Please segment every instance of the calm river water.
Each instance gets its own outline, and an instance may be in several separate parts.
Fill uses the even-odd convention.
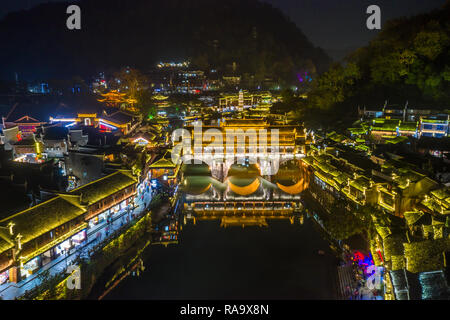
[[[139,277],[129,276],[108,294],[104,299],[336,299],[337,260],[327,241],[323,239],[317,227],[311,219],[305,219],[304,224],[300,224],[297,219],[293,226],[287,221],[268,221],[269,227],[264,228],[256,227],[234,227],[220,228],[220,221],[206,221],[185,225],[180,234],[179,245],[159,246],[151,246],[144,254],[143,258],[146,269]],[[325,254],[318,254],[321,249]]]

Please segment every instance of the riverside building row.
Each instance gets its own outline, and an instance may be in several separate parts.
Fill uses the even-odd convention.
[[[326,148],[318,151],[314,150],[302,160],[302,170],[304,177],[313,196],[318,199],[326,205],[331,205],[335,200],[346,198],[357,206],[372,205],[387,213],[403,218],[405,212],[413,208],[417,201],[418,197],[423,196],[431,190],[437,187],[438,183],[423,174],[416,171],[400,160],[387,160],[381,164],[378,159],[366,157],[342,146]]]
[[[301,174],[309,194],[331,215],[337,210],[345,210],[348,214],[352,214],[374,227],[368,231],[368,245],[376,265],[384,267],[383,286],[386,299],[436,299],[450,296],[450,289],[448,285],[450,249],[450,188],[441,184],[430,178],[420,169],[407,162],[407,159],[392,158],[388,159],[375,156],[369,152],[357,151],[343,144],[336,144],[327,147],[323,145],[311,148],[306,157],[301,160]]]
[[[385,106],[381,108],[363,109],[358,108],[358,114],[363,123],[361,127],[367,130],[362,131],[369,132],[373,135],[380,138],[384,137],[389,138],[393,136],[412,136],[417,138],[424,137],[433,137],[438,138],[447,137],[450,132],[450,115],[445,112],[439,112],[434,110],[424,109],[413,109],[406,106],[403,109]],[[349,131],[359,131],[356,127]]]
[[[75,247],[79,246],[85,242],[89,231],[95,229],[96,225],[111,217],[122,212],[131,210],[134,206],[134,200],[136,192],[137,179],[127,170],[119,170],[111,174],[66,193],[56,194],[49,199],[37,205],[5,217],[0,217],[0,284],[7,282],[17,283],[31,275],[50,262]]]

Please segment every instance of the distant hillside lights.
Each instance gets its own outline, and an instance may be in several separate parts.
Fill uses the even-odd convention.
[[[246,165],[253,164],[259,164],[262,175],[274,175],[278,172],[280,159],[279,144],[279,129],[271,129],[269,137],[266,129],[259,129],[258,134],[256,129],[226,129],[225,134],[225,149],[224,146],[224,133],[215,128],[209,128],[203,132],[202,127],[202,122],[198,121],[195,125],[193,135],[194,145],[192,149],[192,136],[188,129],[177,129],[172,132],[172,142],[174,145],[171,155],[173,163],[197,164],[206,163],[211,167],[215,165],[225,163],[229,166],[234,163]],[[204,142],[209,143],[204,149],[203,146]],[[270,146],[268,146],[268,140],[270,140]]]
[[[180,68],[187,67],[191,64],[190,63],[189,61],[185,61],[183,62],[176,63],[174,62],[161,62],[157,64],[157,67],[161,69],[162,68]]]

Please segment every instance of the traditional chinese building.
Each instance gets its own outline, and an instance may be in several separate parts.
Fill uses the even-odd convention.
[[[126,94],[120,92],[116,90],[112,90],[106,93],[101,93],[102,98],[96,100],[103,103],[108,106],[115,107],[117,107],[126,102]]]
[[[306,131],[302,126],[296,125],[274,125],[263,119],[238,119],[226,120],[218,125],[202,126],[201,133],[193,129],[197,127],[195,123],[184,128],[190,132],[191,144],[191,153],[195,158],[209,163],[216,158],[222,159],[224,163],[229,163],[223,159],[231,156],[238,156],[243,159],[251,157],[259,159],[259,164],[262,165],[263,159],[270,158],[271,154],[278,154],[281,162],[291,159],[304,157],[305,153]],[[212,144],[212,138],[205,134],[210,128],[222,138]],[[225,172],[229,166],[229,164],[224,167]],[[217,155],[215,150],[221,150]],[[242,145],[238,145],[239,141],[242,141]],[[212,151],[206,154],[205,151]]]
[[[138,117],[130,113],[119,110],[109,114],[105,112],[99,113],[78,113],[73,117],[50,117],[50,123],[56,123],[60,122],[65,124],[65,127],[80,126],[87,126],[99,128],[101,131],[105,132],[120,131],[125,135],[135,130],[139,123]]]
[[[34,118],[27,115],[13,121],[11,121],[7,119],[3,119],[4,123],[4,128],[10,128],[16,126],[18,127],[22,137],[27,137],[31,135],[35,132],[37,131],[35,130],[46,123],[46,122],[38,120]]]
[[[30,208],[8,216],[0,218],[0,277],[7,277],[10,282],[18,282],[36,272],[45,265],[72,248],[83,244],[92,228],[106,219],[134,206],[134,199],[137,181],[129,171],[119,170],[107,176],[64,194],[57,194],[48,200]]]
[[[242,109],[246,106],[246,107],[255,106],[262,104],[269,104],[275,101],[277,99],[269,92],[265,92],[251,93],[242,89],[239,93],[235,94],[222,94],[219,98],[219,106],[222,111],[232,108],[232,107]]]
[[[303,190],[303,182],[299,178],[297,163],[293,162],[280,168],[279,173],[271,180],[261,176],[259,169],[256,165],[232,165],[227,175],[222,181],[213,177],[209,166],[205,164],[199,164],[183,165],[182,171],[183,175],[183,181],[181,188],[185,195],[185,210],[190,217],[195,220],[210,220],[221,219],[221,226],[242,225],[248,225],[267,226],[266,219],[291,219],[291,223],[300,198],[300,194]]]
[[[447,137],[449,129],[449,115],[436,114],[438,115],[434,115],[424,116],[420,117],[420,136],[429,137],[436,137],[438,138]]]
[[[173,162],[171,158],[171,152],[167,151],[162,157],[156,158],[154,162],[149,166],[149,173],[151,180],[155,180],[162,184],[166,185],[170,187],[174,187],[178,184],[179,180],[179,176],[180,164]]]

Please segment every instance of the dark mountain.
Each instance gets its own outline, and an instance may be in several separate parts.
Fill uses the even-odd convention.
[[[125,65],[145,69],[152,67],[159,61],[179,61],[190,59],[194,67],[204,69],[215,68],[224,73],[233,72],[233,63],[238,74],[254,74],[257,79],[270,78],[294,81],[296,73],[305,70],[312,72],[325,70],[329,62],[328,56],[319,48],[314,47],[300,30],[279,10],[256,0],[226,0],[222,1],[202,0],[82,0],[78,2],[81,9],[81,30],[67,30],[66,25],[66,3],[52,3],[41,5],[30,10],[9,14],[0,23],[0,39],[3,39],[0,52],[1,76],[11,78],[16,71],[22,79],[69,76],[74,74],[85,76],[97,71],[121,67]]]
[[[306,107],[311,110],[311,114],[318,109],[328,110],[331,114],[341,118],[344,113],[354,114],[357,106],[377,107],[384,104],[404,106],[407,101],[409,108],[419,108],[448,109],[450,97],[450,0],[448,0],[443,7],[421,15],[396,19],[387,22],[379,34],[366,46],[358,49],[346,57],[344,65],[334,64],[325,72],[313,82],[312,89],[308,94],[308,101]],[[321,117],[328,120],[333,122],[333,117]]]
[[[408,99],[411,105],[438,106],[444,107],[448,105],[450,85],[450,0],[448,0],[444,6],[429,13],[406,18],[402,18],[389,21],[373,41],[367,46],[359,49],[349,56],[348,61],[356,64],[360,72],[360,79],[356,84],[356,90],[363,101],[368,99],[370,94],[387,99],[392,103],[403,103]]]

